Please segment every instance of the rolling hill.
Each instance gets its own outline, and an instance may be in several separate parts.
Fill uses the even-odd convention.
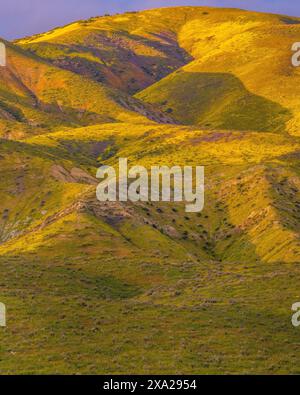
[[[194,60],[182,68],[137,95],[141,100],[159,104],[182,123],[195,124],[211,128],[219,128],[240,130],[279,131],[299,135],[299,106],[297,100],[300,74],[298,69],[291,65],[291,45],[298,40],[300,32],[300,19],[231,10],[225,13],[221,10],[210,10],[200,17],[189,20],[178,32],[178,43],[193,56]],[[180,105],[186,101],[190,102],[187,109]]]
[[[8,325],[1,333],[0,370],[4,373],[140,374],[281,373],[299,373],[299,357],[295,350],[299,335],[290,323],[290,307],[299,298],[300,228],[300,149],[298,89],[299,70],[290,65],[292,43],[299,40],[300,19],[238,10],[201,7],[179,7],[93,18],[8,44],[8,67],[0,70],[0,265],[1,301],[7,305]],[[204,165],[206,177],[205,208],[200,214],[187,214],[181,203],[101,203],[95,199],[96,171],[100,164],[116,165],[119,157],[127,157],[131,165]]]
[[[129,93],[137,92],[137,97],[144,101],[160,106],[167,114],[171,115],[181,123],[194,124],[210,128],[264,131],[283,131],[298,135],[299,127],[299,107],[297,99],[299,92],[299,69],[291,65],[291,45],[298,41],[300,32],[300,19],[277,15],[256,13],[233,9],[216,9],[201,7],[181,7],[154,10],[109,17],[101,17],[79,22],[40,35],[18,40],[18,44],[61,67],[70,69],[93,80],[100,81]],[[189,102],[189,107],[182,106],[182,102]]]
[[[38,134],[51,130],[59,130],[65,127],[76,127],[93,124],[113,122],[125,122],[140,123],[153,121],[162,122],[173,122],[171,117],[154,108],[115,89],[93,81],[66,70],[53,66],[42,59],[14,45],[7,43],[7,67],[2,70],[0,76],[1,81],[0,102],[0,121],[3,125],[1,133],[3,137],[21,138],[25,135]]]

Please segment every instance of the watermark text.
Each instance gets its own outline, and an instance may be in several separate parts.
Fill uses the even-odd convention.
[[[295,67],[299,67],[300,65],[300,42],[295,42],[292,46],[292,50],[294,53],[291,58],[292,64]]]
[[[0,42],[0,67],[5,67],[6,65],[6,47],[4,43]]]
[[[0,327],[5,327],[6,325],[6,306],[2,303],[0,303]]]
[[[144,166],[134,166],[128,170],[128,160],[125,158],[120,158],[118,172],[112,166],[103,166],[98,169],[96,177],[104,180],[99,183],[96,193],[98,200],[104,202],[108,201],[113,202],[117,201],[124,202],[130,201],[133,202],[144,201],[161,202],[186,202],[185,211],[190,213],[203,211],[204,205],[204,166],[198,166],[194,168],[190,166],[184,166],[183,168],[174,165],[171,169],[167,166],[152,166],[150,172]]]

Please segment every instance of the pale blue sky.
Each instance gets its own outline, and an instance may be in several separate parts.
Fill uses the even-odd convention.
[[[88,18],[92,16],[134,10],[146,9],[167,6],[192,5],[201,5],[227,7],[232,7],[292,15],[300,17],[300,0],[190,0],[0,0],[0,36],[8,39],[17,38],[49,30],[54,27],[63,25],[75,20]]]

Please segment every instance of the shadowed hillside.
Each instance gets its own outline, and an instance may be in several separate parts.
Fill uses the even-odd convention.
[[[153,101],[161,105],[165,112],[169,114],[173,114],[180,123],[197,124],[209,128],[243,130],[268,131],[277,131],[282,132],[286,130],[286,123],[291,119],[292,115],[288,110],[282,107],[277,103],[254,94],[248,91],[241,81],[231,74],[221,73],[200,73],[180,71],[174,74],[148,89],[139,96],[146,101]],[[187,99],[187,91],[188,93],[188,101],[187,105],[183,105]]]

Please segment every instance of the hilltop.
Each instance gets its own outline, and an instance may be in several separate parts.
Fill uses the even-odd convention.
[[[131,94],[136,92],[138,98],[161,107],[167,114],[171,115],[181,123],[194,124],[210,128],[267,131],[283,131],[298,135],[299,126],[298,103],[300,71],[291,64],[291,45],[299,39],[300,31],[300,19],[278,15],[264,14],[233,9],[227,9],[199,7],[174,7],[107,17],[92,18],[86,21],[81,21],[47,33],[19,40],[18,44],[61,67],[74,71],[93,80],[102,82]],[[189,102],[188,107],[181,104]]]

